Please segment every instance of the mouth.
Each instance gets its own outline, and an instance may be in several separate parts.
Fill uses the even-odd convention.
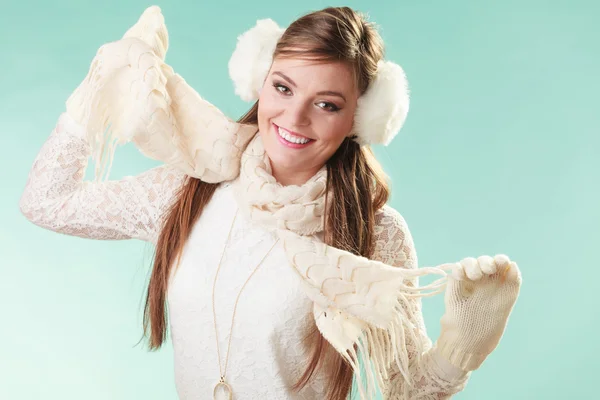
[[[297,149],[306,147],[316,140],[299,135],[296,133],[289,131],[284,128],[280,127],[273,123],[273,126],[280,142],[288,147]]]

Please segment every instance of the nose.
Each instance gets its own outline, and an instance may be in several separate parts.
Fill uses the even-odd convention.
[[[288,117],[289,124],[289,128],[292,129],[296,126],[301,127],[305,126],[310,125],[310,106],[309,102],[301,101],[296,101],[288,103],[285,111]]]

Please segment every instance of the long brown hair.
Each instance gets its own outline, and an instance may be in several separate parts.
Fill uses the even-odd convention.
[[[327,192],[332,194],[326,198],[324,233],[325,243],[363,257],[371,257],[374,249],[373,237],[375,212],[388,201],[389,192],[385,175],[369,147],[361,146],[347,137],[340,147],[327,163]],[[377,63],[383,56],[383,43],[375,29],[362,15],[347,7],[331,7],[302,16],[288,27],[276,47],[274,57],[299,57],[325,61],[345,61],[352,67],[360,93],[364,93],[376,73]],[[188,176],[172,206],[165,217],[155,250],[154,263],[147,292],[144,313],[144,337],[150,331],[149,344],[150,351],[160,349],[167,335],[167,324],[166,295],[171,268],[177,263],[194,224],[213,195],[218,186]],[[306,336],[310,354],[305,371],[293,386],[292,390],[299,391],[307,385],[317,368],[326,368],[328,400],[345,400],[350,393],[353,376],[352,368],[323,337],[314,324],[312,331]],[[258,125],[258,102],[238,122]]]

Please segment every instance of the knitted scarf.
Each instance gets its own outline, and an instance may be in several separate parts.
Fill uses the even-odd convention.
[[[374,399],[377,384],[383,387],[392,363],[396,363],[406,383],[410,385],[408,342],[415,347],[417,358],[422,354],[424,344],[415,324],[411,298],[434,295],[445,289],[447,273],[441,268],[404,269],[392,266],[352,254],[323,243],[316,235],[322,231],[325,210],[326,170],[322,169],[302,186],[281,186],[272,176],[268,159],[256,126],[240,124],[228,118],[217,108],[205,100],[163,61],[167,45],[166,30],[159,26],[141,26],[137,24],[120,40],[106,44],[99,49],[86,78],[67,101],[67,112],[86,128],[96,165],[96,178],[100,179],[109,170],[115,146],[132,141],[145,156],[176,166],[189,175],[210,183],[229,181],[239,177],[238,198],[244,199],[245,210],[252,218],[277,231],[291,268],[296,271],[308,297],[314,302],[313,312],[317,327],[325,338],[353,367],[361,399]],[[443,276],[429,285],[416,287],[410,284],[415,278],[431,274]],[[366,379],[361,377],[360,360],[365,365]]]

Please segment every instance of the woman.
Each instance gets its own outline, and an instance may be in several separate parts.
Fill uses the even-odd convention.
[[[498,344],[522,283],[517,265],[504,256],[471,258],[441,267],[451,267],[454,278],[419,288],[417,277],[431,273],[445,275],[444,268],[418,268],[412,237],[401,215],[386,205],[388,190],[382,171],[367,144],[390,142],[406,116],[408,102],[403,73],[396,64],[383,64],[383,43],[373,26],[348,7],[329,8],[303,16],[283,31],[271,21],[262,21],[240,38],[229,67],[239,95],[258,101],[238,123],[228,119],[196,93],[163,61],[168,47],[167,33],[159,7],[150,7],[122,39],[100,48],[88,75],[67,102],[67,108],[34,163],[21,203],[22,213],[35,224],[61,233],[97,239],[141,239],[157,245],[146,302],[143,333],[150,333],[150,349],[159,349],[166,338],[167,304],[175,356],[177,391],[181,399],[236,398],[264,398],[347,399],[353,390],[362,399],[373,398],[377,386],[385,399],[447,398],[463,389],[471,374]],[[138,176],[104,182],[82,182],[89,154],[101,163],[96,177],[104,173],[106,131],[110,131],[109,155],[115,144],[132,140],[144,154],[167,163]],[[434,346],[427,337],[419,298],[445,290],[447,311],[442,319],[442,333]]]

